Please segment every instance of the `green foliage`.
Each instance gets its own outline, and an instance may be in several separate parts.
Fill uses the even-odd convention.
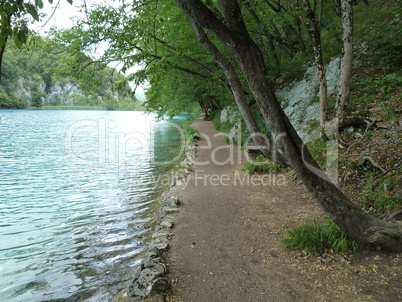
[[[329,23],[325,24],[322,29],[321,36],[323,50],[323,54],[324,62],[328,63],[331,59],[335,57],[339,57],[342,48],[341,33],[342,32],[341,27],[342,29],[341,21],[339,17],[331,14],[328,19]]]
[[[373,5],[379,6],[377,12],[375,9],[371,10],[365,21],[370,22],[366,20],[371,18],[375,19],[375,23],[371,23],[370,30],[367,34],[367,38],[373,51],[370,55],[376,60],[380,61],[380,63],[390,65],[394,70],[402,65],[402,55],[400,50],[402,47],[402,42],[400,38],[402,31],[400,11],[397,9],[393,11],[384,9],[390,4],[379,3],[385,1],[379,1]],[[383,20],[380,16],[384,16]],[[398,8],[397,4],[395,8]]]
[[[32,39],[32,50],[19,50],[13,43],[9,43],[4,54],[3,66],[3,75],[0,87],[3,91],[1,99],[0,108],[23,108],[30,105],[38,107],[42,105],[61,106],[99,106],[122,110],[137,110],[142,109],[141,103],[134,97],[125,77],[104,64],[99,65],[95,68],[91,65],[88,69],[81,67],[82,71],[79,75],[73,73],[72,69],[80,67],[70,61],[71,58],[68,53],[62,51],[62,46],[53,40],[37,36]],[[66,90],[56,94],[50,94],[52,86],[66,87],[68,85],[72,85],[78,88],[83,94],[69,94]]]
[[[402,83],[402,76],[398,74],[394,73],[389,73],[391,74],[387,74],[381,75],[375,79],[375,84],[378,89],[376,90],[378,91],[382,91],[380,92],[385,93],[386,97],[389,97],[391,93],[395,92],[396,91],[401,87]]]
[[[6,46],[11,39],[16,47],[21,50],[28,42],[30,33],[29,26],[33,22],[42,20],[43,15],[40,14],[40,10],[45,6],[42,0],[28,1],[11,0],[7,1],[4,1],[0,1],[0,49]],[[72,4],[72,0],[67,0],[68,3]],[[54,0],[48,0],[51,5]]]
[[[310,47],[311,52],[302,52],[297,54],[293,57],[289,58],[284,58],[281,64],[281,72],[280,83],[285,84],[293,82],[293,81],[302,79],[309,62],[311,62],[313,58],[312,54],[312,50]]]
[[[392,176],[384,176],[379,178],[377,182],[374,183],[374,175],[370,175],[367,177],[365,185],[361,194],[362,200],[363,198],[365,208],[381,214],[385,213],[389,214],[402,207],[402,197],[399,193],[400,186],[396,178]]]
[[[133,6],[130,2],[121,3],[119,7],[106,3],[82,7],[88,17],[84,20],[78,20],[75,26],[68,30],[52,32],[58,41],[66,46],[72,61],[80,62],[85,65],[86,59],[77,55],[78,51],[89,56],[92,50],[100,41],[107,44],[108,48],[98,61],[120,61],[122,65],[122,72],[128,72],[133,66],[137,70],[129,75],[127,79],[139,85],[147,81],[150,85],[146,92],[147,100],[144,107],[148,111],[156,112],[161,116],[166,115],[173,116],[183,112],[200,113],[203,108],[216,108],[230,97],[223,79],[223,73],[214,61],[197,41],[187,20],[173,1],[158,1],[155,5],[151,4]],[[72,70],[73,74],[80,71]],[[138,66],[144,67],[138,71]]]
[[[61,106],[42,106],[41,109],[44,110],[107,110],[107,108],[106,107],[92,106],[65,106],[59,105]]]
[[[250,134],[245,124],[243,119],[241,119],[240,129],[239,127],[238,132],[235,138],[226,137],[227,143],[233,143],[244,147],[248,144],[253,143],[251,139]],[[220,118],[220,110],[212,113],[212,119],[214,126],[217,130],[225,133],[229,133],[232,129],[235,126],[228,121],[224,122],[226,123],[221,123]],[[253,110],[253,114],[260,129],[262,134],[269,140],[272,140],[272,135],[270,131],[266,125],[264,119],[262,115],[258,110]]]
[[[253,111],[253,115],[260,129],[262,134],[269,140],[272,140],[272,134],[270,130],[266,124],[264,119],[260,111],[255,109]]]
[[[361,92],[352,96],[352,102],[355,103],[359,102],[359,108],[363,108],[370,104],[375,99],[379,99],[386,100],[391,97],[394,93],[398,92],[402,84],[402,75],[395,73],[388,74],[378,75],[374,77],[369,77],[361,79],[355,79],[352,88],[356,91]]]
[[[12,102],[11,98],[4,89],[0,86],[0,108],[8,108],[10,107]]]
[[[372,2],[368,8],[362,2],[356,6],[355,23],[355,42],[358,61],[361,66],[359,74],[352,79],[352,92],[350,102],[350,108],[359,109],[366,108],[375,101],[381,101],[385,110],[384,119],[398,120],[395,102],[389,99],[401,92],[400,91],[402,76],[400,67],[402,63],[402,55],[400,51],[402,44],[400,37],[401,33],[401,28],[400,5],[395,1],[390,1],[380,0]]]
[[[310,120],[309,119],[306,123],[307,127],[303,130],[306,131],[308,133],[313,132],[311,131],[317,130],[320,126],[319,121],[314,119]]]
[[[254,158],[250,158],[247,162],[244,162],[242,170],[249,174],[258,173],[262,174],[272,172],[270,171],[278,172],[283,170],[283,167],[279,164],[275,164],[273,163],[262,155],[258,156]]]
[[[292,249],[299,249],[309,253],[314,253],[320,255],[324,254],[327,251],[331,251],[335,253],[342,253],[350,251],[354,252],[357,251],[357,244],[354,242],[349,240],[343,232],[338,228],[333,219],[326,217],[325,223],[321,224],[316,221],[295,226],[281,239],[281,243],[287,248]]]
[[[197,132],[193,127],[192,129],[191,123],[192,119],[191,118],[187,118],[183,120],[182,125],[183,128],[185,133],[185,137],[187,145],[191,144],[193,142],[194,138],[194,137],[197,133]]]
[[[229,132],[233,127],[235,125],[230,124],[229,122],[221,123],[220,120],[220,116],[218,113],[213,120],[213,123],[216,130],[226,133],[230,133]]]
[[[245,144],[250,142],[250,135],[245,125],[243,120],[241,120],[240,124],[236,124],[238,125],[237,131],[238,131],[235,137],[230,137],[228,134],[225,138],[226,143],[230,144],[234,144],[245,147]],[[217,111],[213,116],[212,120],[215,128],[216,130],[229,134],[232,129],[235,125],[232,124],[228,121],[227,121],[223,123],[220,122],[220,111]]]
[[[318,139],[312,142],[307,143],[307,146],[309,150],[313,157],[321,167],[325,166],[326,162],[326,150],[327,146],[326,141],[321,138]]]
[[[374,201],[373,206],[377,212],[384,213],[391,213],[398,209],[402,207],[402,196],[398,194],[392,196],[388,194],[380,194],[383,196],[376,196]]]
[[[35,107],[41,107],[42,103],[42,100],[45,95],[42,91],[40,91],[36,86],[31,89],[31,105]]]

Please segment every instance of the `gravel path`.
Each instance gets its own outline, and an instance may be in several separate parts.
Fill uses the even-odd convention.
[[[196,162],[186,188],[178,192],[178,196],[183,203],[182,209],[175,219],[174,235],[166,258],[170,272],[169,276],[172,286],[172,296],[169,301],[185,302],[250,301],[393,301],[402,297],[400,287],[401,277],[400,260],[399,256],[379,258],[374,254],[367,254],[356,256],[327,255],[323,257],[306,257],[303,253],[285,250],[279,243],[280,238],[292,225],[310,220],[323,218],[323,214],[304,187],[289,178],[290,171],[280,174],[247,176],[241,169],[241,165],[244,160],[244,152],[225,143],[224,135],[215,131],[211,122],[195,119],[192,126],[200,133],[202,139],[198,142]],[[388,287],[375,283],[380,275],[385,277]],[[367,269],[373,262],[378,264],[376,273]]]

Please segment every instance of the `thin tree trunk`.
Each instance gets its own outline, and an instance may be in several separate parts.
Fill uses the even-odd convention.
[[[325,67],[321,64],[317,64],[317,72],[319,83],[319,97],[320,107],[319,116],[320,126],[324,128],[324,124],[327,119],[328,106],[327,101],[327,87],[326,76]]]
[[[309,0],[303,0],[305,9],[307,16],[310,20],[310,25],[305,25],[311,37],[313,42],[315,63],[316,64],[318,81],[319,81],[319,98],[320,106],[319,117],[320,125],[323,129],[327,116],[328,107],[327,100],[327,89],[326,72],[325,67],[323,62],[322,51],[322,47],[320,31],[320,26],[319,22],[315,13],[311,8]]]
[[[220,2],[226,25],[221,22],[200,0],[175,0],[184,13],[194,22],[207,29],[230,48],[240,67],[246,79],[264,118],[285,157],[290,163],[292,167],[323,209],[332,217],[340,228],[352,239],[358,242],[359,246],[369,246],[385,250],[402,251],[402,225],[389,223],[371,216],[352,203],[328,178],[312,157],[286,116],[265,76],[265,69],[261,52],[249,35],[242,17],[240,8],[236,0],[221,0]]]
[[[1,83],[2,75],[2,66],[3,56],[5,52],[6,45],[5,43],[2,47],[1,46],[0,53],[0,81]],[[6,37],[5,42],[6,43],[7,42],[7,38]]]
[[[353,53],[353,0],[341,0],[342,26],[342,38],[343,44],[342,49],[341,68],[336,105],[336,117],[340,125],[345,117],[345,111],[347,106],[349,102],[350,94],[350,88],[352,75]]]

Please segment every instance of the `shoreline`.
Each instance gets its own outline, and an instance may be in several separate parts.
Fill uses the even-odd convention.
[[[283,174],[287,181],[281,185],[277,183],[265,186],[261,182],[249,183],[228,181],[242,175],[241,168],[243,157],[236,163],[220,165],[228,156],[224,151],[224,139],[213,127],[211,123],[196,119],[191,123],[203,139],[197,141],[196,160],[184,176],[179,174],[168,190],[162,194],[159,221],[154,230],[153,241],[163,247],[162,251],[150,251],[146,256],[131,285],[131,289],[122,292],[117,301],[179,302],[244,301],[256,302],[275,301],[287,302],[300,301],[394,301],[401,298],[400,279],[402,275],[402,257],[398,255],[379,255],[375,252],[336,254],[330,251],[322,255],[314,255],[298,250],[289,250],[280,244],[280,239],[292,226],[323,219],[324,213],[304,186],[291,179],[291,172],[285,170]],[[206,163],[213,154],[219,161]],[[154,283],[144,282],[149,277],[153,277]],[[197,186],[195,176],[196,172],[199,176]]]
[[[184,147],[187,149],[184,153],[179,169],[172,169],[169,173],[171,176],[169,188],[163,191],[160,197],[160,206],[158,214],[151,238],[150,242],[139,267],[138,267],[134,276],[125,289],[121,290],[113,300],[114,302],[137,301],[143,301],[147,299],[162,301],[169,287],[168,272],[166,265],[165,253],[168,251],[170,241],[173,235],[172,230],[174,226],[175,219],[174,215],[180,211],[181,202],[175,194],[180,190],[184,190],[191,171],[192,162],[196,156],[197,141],[199,138],[197,133],[195,133],[190,144]]]
[[[251,183],[227,181],[228,178],[235,179],[236,175],[243,175],[242,166],[246,158],[234,150],[233,156],[240,160],[221,165],[227,158],[227,145],[222,134],[215,130],[211,122],[195,119],[192,124],[202,138],[198,142],[196,162],[192,165],[192,172],[185,190],[175,192],[182,205],[182,210],[175,215],[175,224],[170,242],[171,247],[165,255],[165,263],[168,267],[169,290],[158,301],[183,302],[240,301],[279,301],[283,302],[304,301],[394,301],[401,298],[400,279],[402,275],[401,257],[397,255],[388,255],[380,256],[374,252],[363,252],[359,254],[336,254],[329,251],[323,255],[312,255],[299,250],[289,250],[280,243],[280,239],[292,226],[316,220],[321,220],[325,214],[303,185],[291,179],[292,173],[289,169],[279,173],[284,175],[286,182],[263,186],[262,182]],[[196,172],[200,178],[197,185],[194,176]]]

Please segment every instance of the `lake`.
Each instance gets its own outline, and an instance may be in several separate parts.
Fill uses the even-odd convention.
[[[169,169],[181,153],[182,135],[179,125],[181,118],[156,123],[154,115],[146,115],[141,112],[107,111],[11,110],[0,110],[0,301],[109,301],[131,278],[147,247],[159,207],[159,196],[169,183]]]

